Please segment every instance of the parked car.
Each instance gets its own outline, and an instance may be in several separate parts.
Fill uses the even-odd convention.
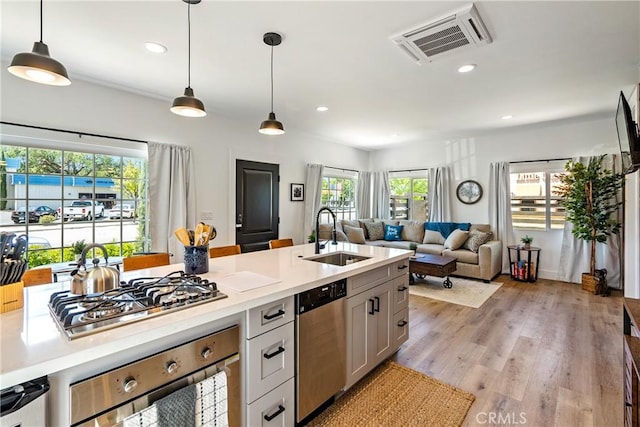
[[[107,215],[108,219],[125,218],[135,218],[135,208],[133,204],[116,204],[110,210]]]
[[[56,218],[58,217],[57,211],[47,206],[39,206],[35,207],[29,207],[28,215],[29,215],[29,223],[39,222],[41,216],[50,215]],[[12,221],[16,224],[25,222],[26,213],[26,208],[22,207],[12,212],[11,217]]]
[[[101,202],[92,200],[75,200],[69,205],[58,209],[58,213],[65,221],[71,219],[90,220],[94,218],[103,218],[105,209],[103,204]]]

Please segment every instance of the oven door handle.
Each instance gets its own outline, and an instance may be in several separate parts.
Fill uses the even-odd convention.
[[[267,422],[269,422],[285,411],[285,407],[281,405],[278,405],[278,408],[273,414],[269,415],[264,415],[263,419],[264,418]]]
[[[277,350],[274,352],[270,354],[264,354],[263,357],[267,359],[270,359],[285,351],[285,348],[281,346],[279,346]]]

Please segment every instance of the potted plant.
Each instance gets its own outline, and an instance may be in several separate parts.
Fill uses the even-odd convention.
[[[520,239],[521,241],[524,245],[524,249],[529,249],[531,248],[531,244],[533,240],[534,239],[530,236],[526,235]]]
[[[315,243],[315,230],[312,230],[311,234],[308,237],[308,243]]]
[[[80,240],[72,243],[72,249],[75,256],[75,261],[79,261],[80,258],[83,251],[87,245],[84,239]]]
[[[418,247],[416,243],[413,242],[409,244],[409,249],[414,251],[414,256],[418,255],[417,254],[417,247]]]
[[[607,238],[612,234],[617,234],[620,230],[621,224],[613,215],[623,203],[615,199],[623,185],[624,176],[602,167],[604,156],[603,155],[590,160],[587,166],[577,162],[570,161],[564,166],[567,173],[560,175],[561,185],[553,192],[562,197],[561,205],[566,208],[566,220],[573,224],[572,233],[576,238],[590,242],[590,272],[582,274],[582,289],[597,294],[601,293],[606,294],[608,290],[606,286],[606,271],[596,269],[596,242],[606,244]]]

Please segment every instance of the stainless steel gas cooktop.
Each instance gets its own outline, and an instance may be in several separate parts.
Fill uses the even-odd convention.
[[[227,297],[227,295],[217,290],[217,284],[179,270],[164,276],[133,279],[128,282],[121,282],[121,287],[102,293],[83,295],[78,295],[65,291],[52,294],[49,303],[49,309],[59,327],[65,332],[69,339],[73,339],[116,327]]]

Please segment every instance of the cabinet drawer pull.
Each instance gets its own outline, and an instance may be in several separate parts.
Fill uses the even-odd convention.
[[[278,312],[271,315],[263,315],[263,318],[266,320],[271,320],[278,317],[282,316],[286,313],[285,312],[283,309],[279,309],[279,311]]]
[[[278,408],[276,412],[275,412],[271,415],[264,415],[263,419],[264,418],[267,422],[269,422],[285,411],[285,407],[281,405],[278,405]]]
[[[372,299],[367,300],[371,303],[370,312],[369,310],[368,314],[373,315],[374,315],[374,303],[373,299]]]
[[[404,285],[402,286],[399,288],[398,287],[398,292],[405,292],[403,291],[407,290],[407,286],[406,288]]]
[[[380,298],[376,296],[374,299],[376,303],[376,308],[374,308],[375,313],[376,312],[380,312]]]
[[[398,326],[401,327],[403,327],[408,324],[408,322],[404,320],[400,320],[402,321],[398,322]]]
[[[264,354],[264,358],[269,359],[270,359],[281,353],[282,353],[286,350],[281,346],[279,346],[277,350],[274,352],[270,354]]]
[[[403,263],[403,265],[398,267],[398,270],[402,270],[408,268],[408,265],[404,265]]]

